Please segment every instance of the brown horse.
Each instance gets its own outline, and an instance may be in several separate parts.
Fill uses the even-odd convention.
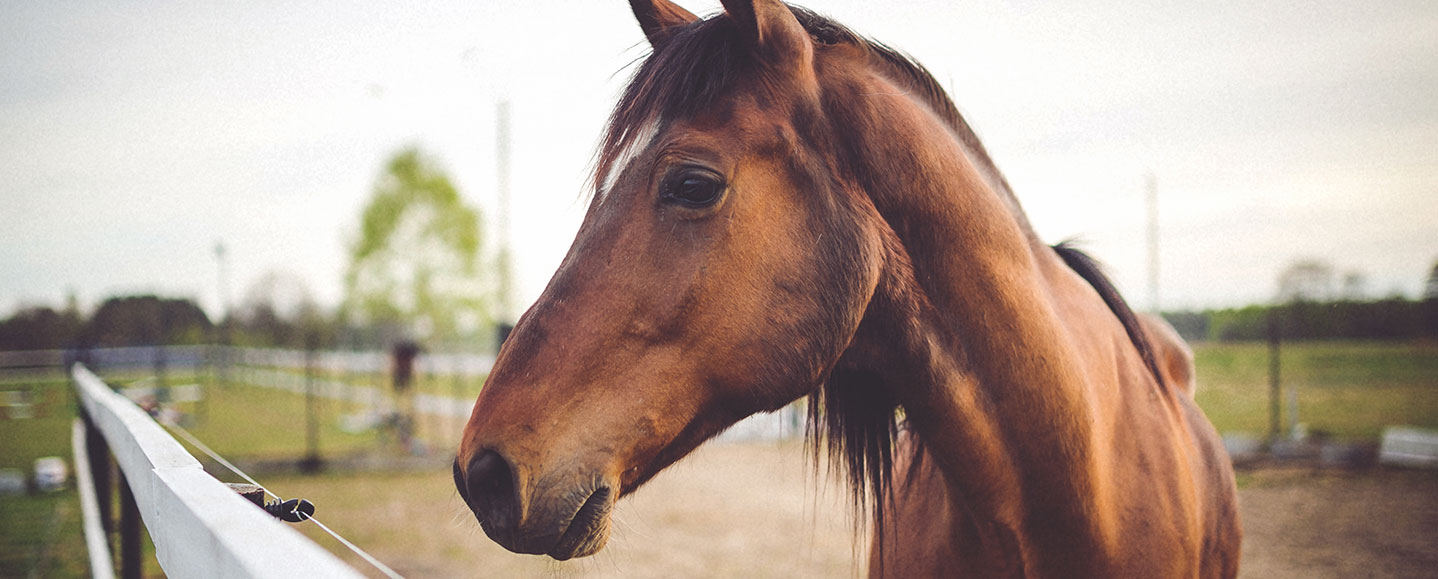
[[[1240,535],[1232,471],[1213,429],[1191,399],[1191,356],[1160,320],[1136,317],[1090,260],[1073,249],[1042,244],[975,135],[931,76],[914,62],[823,17],[771,0],[725,0],[723,14],[704,20],[665,0],[630,0],[652,48],[615,108],[599,154],[593,201],[565,261],[507,341],[466,427],[454,469],[456,485],[489,537],[510,550],[564,559],[596,553],[607,541],[613,503],[737,420],[812,395],[810,429],[847,470],[857,505],[870,507],[876,530],[870,572],[875,576],[1230,577],[1236,575]]]

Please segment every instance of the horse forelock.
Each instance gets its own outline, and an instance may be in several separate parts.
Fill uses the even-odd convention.
[[[594,195],[603,197],[636,143],[643,145],[644,128],[669,119],[690,116],[713,105],[716,99],[727,92],[740,74],[766,74],[766,68],[753,60],[752,52],[740,44],[742,40],[732,21],[722,14],[687,24],[673,33],[660,50],[653,51],[641,61],[611,113],[596,159],[592,181]],[[858,48],[869,56],[869,61],[918,96],[948,125],[996,190],[1022,215],[1009,184],[949,95],[926,68],[898,50],[864,37],[841,24],[802,7],[790,6],[791,11],[816,45],[844,45]]]
[[[612,190],[621,173],[626,170],[638,155],[644,151],[659,133],[659,123],[657,119],[651,118],[643,123],[623,139],[623,144],[618,147],[616,153],[607,161],[604,171],[596,173],[597,184],[594,193],[597,201],[602,203],[606,194]]]
[[[598,151],[592,185],[597,196],[605,195],[613,177],[624,168],[621,164],[643,137],[645,127],[656,127],[665,120],[690,116],[711,105],[730,85],[738,69],[733,60],[742,54],[735,46],[738,41],[731,22],[723,17],[692,22],[672,33],[661,49],[648,55],[634,72],[612,111]]]

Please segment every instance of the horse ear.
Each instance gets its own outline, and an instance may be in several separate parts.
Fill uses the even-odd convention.
[[[669,39],[677,28],[698,19],[694,14],[668,0],[630,0],[631,7],[640,26],[653,48],[658,49]]]
[[[727,15],[734,20],[743,34],[754,44],[767,51],[796,56],[802,56],[812,50],[808,34],[785,3],[780,0],[721,0]]]

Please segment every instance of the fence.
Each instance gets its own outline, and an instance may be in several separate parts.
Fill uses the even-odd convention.
[[[59,350],[0,352],[0,371],[43,371],[60,368],[69,360],[87,362],[90,366],[118,371],[151,369],[159,365],[178,371],[188,370],[196,371],[205,366],[223,365],[226,380],[324,398],[356,402],[379,408],[386,405],[389,397],[384,386],[355,384],[381,379],[388,370],[389,354],[383,351],[314,351],[214,346],[165,346],[150,347],[100,348],[77,352]],[[740,422],[718,437],[724,441],[774,440],[801,437],[803,433],[803,403],[796,403],[774,413],[755,415]],[[474,378],[486,376],[494,362],[494,356],[487,355],[437,352],[424,354],[417,361],[416,372],[423,375]],[[473,398],[417,393],[414,400],[415,412],[461,420],[468,418],[474,403]],[[302,372],[309,366],[322,369],[327,377],[308,377]]]
[[[0,369],[9,370],[62,368],[71,360],[85,361],[88,367],[114,369],[148,369],[158,362],[171,368],[193,368],[223,362],[228,364],[280,368],[299,370],[305,368],[312,354],[316,365],[334,370],[355,373],[383,373],[389,371],[389,353],[379,350],[306,352],[301,350],[205,345],[190,346],[154,346],[99,348],[69,350],[0,351]],[[441,352],[425,353],[415,362],[418,373],[477,377],[488,373],[494,362],[492,355]]]
[[[126,578],[141,576],[139,525],[142,521],[155,545],[156,557],[168,577],[361,577],[339,559],[246,500],[202,469],[201,464],[144,411],[110,388],[83,365],[76,362],[70,371],[82,416],[74,431],[77,471],[81,495],[87,540],[96,577],[106,577],[113,564],[109,559],[109,533],[119,530],[121,575]],[[120,521],[114,521],[111,514],[112,481],[120,492]],[[112,480],[111,454],[119,474]]]

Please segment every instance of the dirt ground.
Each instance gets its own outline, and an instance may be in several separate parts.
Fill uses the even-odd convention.
[[[1240,503],[1245,531],[1240,577],[1347,578],[1438,578],[1438,473],[1389,470],[1373,470],[1356,473],[1318,472],[1306,469],[1269,470],[1241,473]]]
[[[818,482],[799,442],[707,445],[617,506],[615,533],[606,549],[596,556],[558,564],[543,557],[512,555],[488,541],[454,492],[448,472],[365,476],[363,483],[352,475],[273,479],[267,484],[286,493],[310,498],[319,504],[321,520],[410,577],[534,577],[557,578],[626,577],[863,577],[864,541],[852,532],[846,495],[823,478]],[[1266,469],[1241,473],[1241,504],[1246,530],[1241,577],[1259,578],[1438,577],[1438,474],[1387,470],[1341,473],[1296,469]],[[307,524],[304,531],[327,546],[339,547]],[[366,569],[356,557],[346,556],[360,570]]]

